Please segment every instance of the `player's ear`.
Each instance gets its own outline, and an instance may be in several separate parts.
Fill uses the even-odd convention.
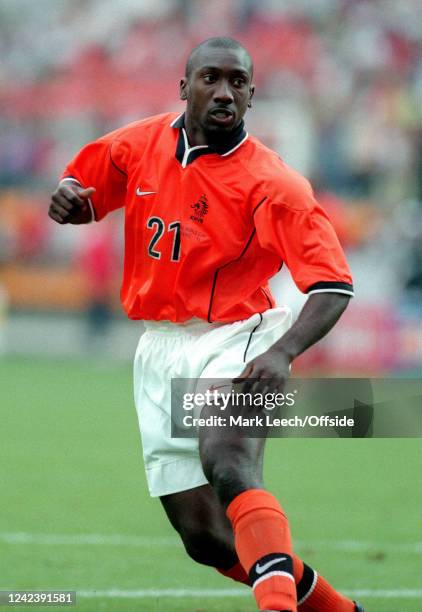
[[[255,90],[255,86],[253,85],[252,84],[249,90],[249,97],[248,106],[249,108],[252,107],[252,100]]]
[[[187,100],[187,91],[188,81],[186,77],[183,77],[180,82],[180,99],[183,100]]]

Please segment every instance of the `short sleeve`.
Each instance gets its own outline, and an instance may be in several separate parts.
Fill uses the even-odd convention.
[[[255,212],[254,219],[258,239],[261,247],[277,255],[287,266],[297,287],[304,293],[331,292],[342,293],[353,296],[353,287],[351,274],[342,248],[328,216],[315,199],[309,182],[294,172],[278,192],[279,201],[271,201],[268,197]]]
[[[72,178],[76,180],[84,187],[94,187],[96,190],[91,199],[95,220],[99,220],[112,211],[125,205],[127,177],[125,167],[125,152],[121,142],[104,137],[84,146],[66,167],[62,175],[61,180]]]

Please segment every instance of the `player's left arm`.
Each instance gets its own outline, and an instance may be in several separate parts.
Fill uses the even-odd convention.
[[[309,182],[293,170],[285,166],[283,170],[283,180],[273,200],[269,196],[261,207],[254,210],[254,221],[259,242],[263,248],[279,256],[282,262],[286,264],[299,290],[310,295],[293,326],[266,352],[248,364],[241,376],[256,379],[255,388],[264,389],[270,381],[260,383],[259,379],[272,379],[270,386],[281,391],[289,375],[291,362],[298,356],[328,333],[336,323],[345,309],[353,292],[352,277],[342,248],[328,216],[316,200]]]
[[[346,308],[350,299],[348,295],[332,293],[317,293],[309,296],[293,326],[267,351],[248,363],[239,378],[258,379],[255,383],[246,382],[242,390],[246,392],[253,385],[255,390],[261,390],[282,391],[290,373],[290,366],[293,360],[307,349],[318,341],[328,333],[336,323]]]

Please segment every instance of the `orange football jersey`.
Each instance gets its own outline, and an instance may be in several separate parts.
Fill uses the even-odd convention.
[[[242,123],[223,145],[190,147],[184,126],[184,115],[169,113],[139,121],[117,130],[85,146],[68,165],[63,175],[62,180],[76,180],[84,187],[95,187],[91,205],[97,221],[116,208],[125,207],[125,257],[121,299],[128,316],[133,319],[183,321],[196,317],[211,321],[230,322],[246,318],[274,306],[274,301],[268,287],[268,280],[286,263],[299,290],[306,293],[331,291],[353,295],[352,279],[343,251],[327,215],[316,201],[308,181],[284,163],[277,154],[247,134]]]

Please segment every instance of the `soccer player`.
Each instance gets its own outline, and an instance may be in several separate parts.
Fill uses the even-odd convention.
[[[254,95],[252,59],[246,49],[233,39],[219,37],[204,41],[191,51],[180,86],[180,97],[187,102],[184,114],[168,113],[132,123],[86,145],[67,166],[49,207],[49,216],[60,224],[97,222],[114,209],[125,207],[125,259],[121,298],[129,318],[143,320],[146,329],[139,342],[134,365],[135,400],[140,424],[148,484],[151,495],[159,497],[170,521],[179,534],[189,555],[197,562],[215,567],[223,574],[252,587],[259,610],[349,612],[363,608],[335,591],[325,580],[293,554],[287,517],[277,499],[265,489],[261,472],[265,439],[242,436],[232,429],[200,428],[198,438],[171,438],[170,379],[243,379],[258,392],[282,391],[294,359],[333,328],[353,294],[352,279],[342,250],[325,211],[317,204],[309,183],[245,130],[243,119]],[[300,290],[310,295],[293,326],[288,308],[276,307],[267,282],[285,262]]]

